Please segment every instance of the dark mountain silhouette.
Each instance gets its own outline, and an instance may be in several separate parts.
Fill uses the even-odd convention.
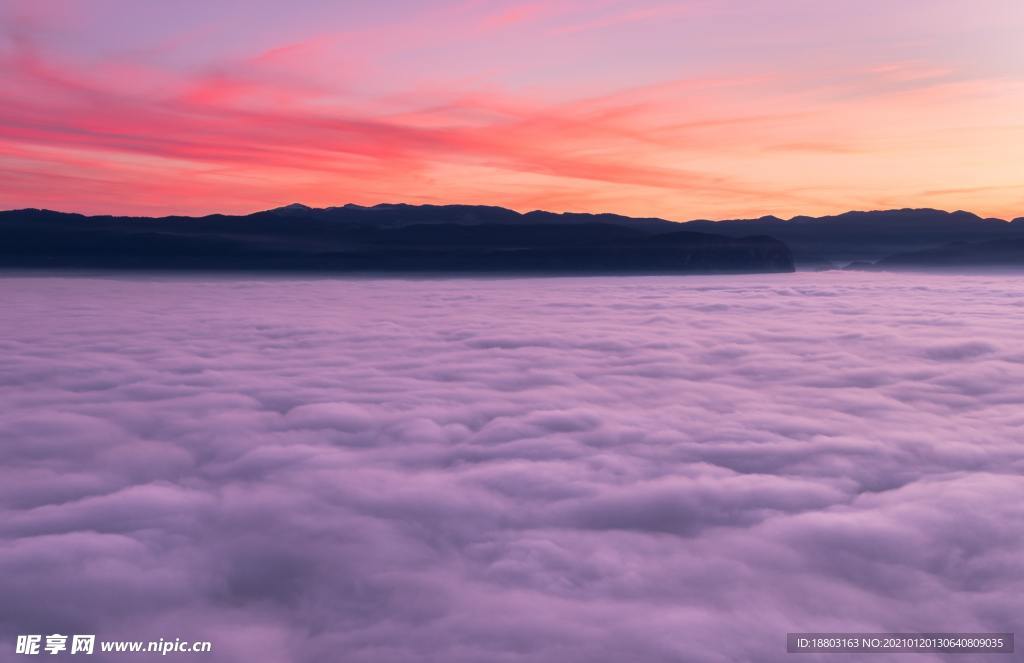
[[[391,205],[314,209],[296,204],[247,216],[165,217],[161,218],[86,216],[39,210],[0,212],[0,266],[11,267],[233,270],[276,270],[389,272],[713,273],[793,271],[792,255],[784,243],[767,236],[733,237],[681,230],[679,225],[663,220],[633,220],[613,215],[560,215],[540,212],[523,215],[497,207]]]
[[[809,268],[840,266],[853,261],[873,262],[890,255],[927,249],[959,241],[971,242],[1024,236],[1024,218],[1008,222],[1000,219],[984,218],[965,211],[948,212],[932,209],[903,209],[880,211],[853,211],[837,215],[819,217],[799,216],[786,220],[771,216],[756,219],[698,220],[678,223],[656,218],[634,218],[611,214],[557,213],[538,211],[521,214],[499,207],[457,205],[443,206],[398,204],[367,207],[353,205],[315,210],[300,206],[290,206],[265,213],[303,218],[327,219],[387,226],[398,226],[429,223],[486,224],[520,224],[524,222],[567,225],[592,224],[618,225],[654,234],[677,229],[737,237],[768,236],[781,240],[789,246],[798,267]]]
[[[679,226],[673,222],[655,218],[636,218],[612,214],[566,213],[555,213],[543,211],[534,211],[523,214],[505,208],[493,206],[383,204],[372,206],[349,204],[340,207],[312,208],[296,203],[252,215],[258,217],[268,215],[321,220],[342,221],[363,225],[372,225],[382,227],[394,227],[425,224],[490,225],[494,224],[555,223],[563,225],[600,224],[623,225],[652,232],[662,232],[666,229],[678,230]]]
[[[941,246],[917,251],[900,253],[886,257],[872,264],[852,265],[848,268],[860,269],[887,270],[926,269],[963,271],[976,269],[981,270],[994,269],[999,270],[1024,268],[1024,237],[1018,238],[973,242],[954,242]]]
[[[495,206],[382,204],[313,208],[296,203],[244,216],[166,217],[161,218],[90,216],[35,210],[0,212],[0,265],[103,266],[181,268],[310,269],[343,270],[601,271],[605,272],[774,271],[791,269],[791,259],[800,268],[825,268],[853,263],[891,265],[901,260],[908,266],[919,258],[895,258],[906,254],[953,255],[948,246],[1024,239],[1024,217],[1008,222],[961,211],[951,212],[929,209],[848,212],[832,216],[676,222],[654,218],[634,218],[612,214],[532,212],[523,214]],[[970,259],[984,262],[986,254],[1004,264],[1013,256],[977,248]]]
[[[928,249],[955,242],[971,242],[1015,237],[1024,238],[1024,220],[1018,219],[1011,223],[998,219],[986,219],[964,211],[948,212],[931,209],[901,209],[888,211],[850,212],[834,216],[814,217],[799,216],[789,220],[767,217],[751,220],[695,221],[684,224],[687,229],[699,230],[712,229],[715,233],[733,236],[747,234],[766,234],[782,240],[791,248],[798,266],[805,268],[859,261],[875,261],[890,255]]]

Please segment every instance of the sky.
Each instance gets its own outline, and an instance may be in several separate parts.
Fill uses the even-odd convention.
[[[140,214],[247,212],[297,202],[318,206],[390,202],[494,204],[521,210],[604,211],[678,219],[836,213],[856,208],[933,207],[1010,218],[1024,214],[1024,4],[1017,0],[679,0],[461,0],[346,2],[320,0],[181,0],[173,2],[126,0],[0,0],[0,208],[40,207],[89,213]]]

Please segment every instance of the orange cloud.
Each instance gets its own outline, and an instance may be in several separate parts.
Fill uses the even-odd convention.
[[[0,55],[5,84],[0,90],[0,169],[9,185],[0,192],[0,207],[45,205],[88,212],[238,212],[298,200],[313,204],[409,202],[471,202],[685,218],[833,212],[875,206],[957,206],[1004,217],[1019,215],[1020,191],[1008,183],[1010,166],[1024,160],[1019,121],[1014,110],[1024,102],[1024,84],[1012,76],[980,75],[921,59],[876,59],[883,64],[836,67],[813,63],[775,71],[744,60],[744,67],[657,79],[646,84],[609,86],[590,94],[516,81],[511,67],[493,81],[429,68],[421,78],[408,79],[411,57],[435,57],[438,45],[458,41],[455,51],[491,48],[480,26],[497,33],[512,26],[548,35],[553,23],[581,26],[560,36],[567,44],[586,28],[615,29],[616,24],[666,21],[693,6],[603,4],[582,17],[579,2],[554,5],[469,2],[458,11],[447,5],[435,10],[436,32],[408,24],[320,31],[185,64],[173,60],[174,49],[131,59],[115,55],[68,57],[31,27],[9,32]]]

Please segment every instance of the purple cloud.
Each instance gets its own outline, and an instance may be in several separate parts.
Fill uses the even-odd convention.
[[[1020,441],[1024,395],[1024,294],[1011,278],[829,273],[736,277],[399,280],[4,278],[0,283],[6,313],[0,321],[0,442],[0,641],[10,654],[20,633],[96,633],[100,638],[212,640],[216,661],[784,661],[786,631],[1012,631],[1024,607],[1024,448]]]

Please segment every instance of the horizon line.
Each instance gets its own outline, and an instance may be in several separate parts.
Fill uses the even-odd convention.
[[[382,202],[366,205],[351,202],[317,207],[298,202],[293,202],[248,212],[231,213],[215,211],[203,214],[168,214],[154,215],[132,214],[88,213],[40,207],[27,207],[4,209],[0,213],[33,211],[93,217],[162,219],[169,218],[199,219],[213,216],[242,217],[294,208],[301,208],[313,211],[352,208],[371,209],[379,207],[474,207],[500,209],[524,216],[535,213],[559,215],[614,216],[637,220],[655,220],[682,224],[696,222],[706,222],[755,221],[772,219],[786,222],[804,218],[818,219],[841,216],[848,214],[920,211],[929,211],[948,215],[968,214],[982,221],[997,221],[1008,223],[1024,219],[1024,214],[1010,218],[982,216],[969,210],[960,209],[952,210],[930,207],[901,207],[870,209],[851,209],[822,215],[798,214],[787,218],[768,213],[760,216],[721,218],[697,217],[682,220],[655,216],[636,216],[610,211],[598,212],[563,210],[533,209],[526,211],[500,205],[469,203],[428,203]]]

